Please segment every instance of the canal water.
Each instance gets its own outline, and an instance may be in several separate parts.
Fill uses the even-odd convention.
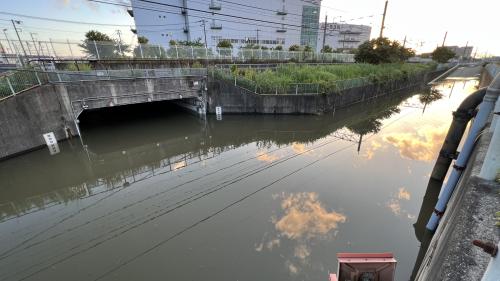
[[[456,84],[450,96],[451,83],[417,93],[393,94],[389,98],[358,105],[323,116],[224,116],[219,120],[212,116],[202,120],[161,103],[150,107],[121,107],[111,111],[90,113],[82,117],[83,147],[77,138],[59,144],[60,153],[53,155],[45,148],[0,163],[0,280],[249,280],[328,280],[329,272],[336,272],[336,252],[393,252],[398,260],[396,280],[409,280],[420,246],[414,226],[418,216],[430,172],[451,120],[451,113],[474,88],[473,81]]]

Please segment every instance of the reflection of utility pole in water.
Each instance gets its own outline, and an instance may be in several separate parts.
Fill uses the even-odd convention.
[[[361,133],[359,138],[357,150],[358,154],[359,154],[361,147],[363,135]]]
[[[426,226],[428,219],[434,211],[434,207],[437,202],[441,187],[441,181],[436,180],[431,178],[429,181],[418,216],[417,221],[413,224],[415,232],[416,237],[421,243],[419,251],[410,280],[414,280],[415,277],[425,256],[427,250],[433,235],[432,232],[426,229]]]

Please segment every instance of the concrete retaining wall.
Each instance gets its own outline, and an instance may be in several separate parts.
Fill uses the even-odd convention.
[[[443,72],[434,72],[432,75],[424,74],[417,75],[409,79],[405,79],[369,85],[348,89],[337,93],[325,94],[283,95],[263,95],[257,94],[252,91],[233,85],[231,82],[219,80],[213,80],[209,82],[208,97],[208,113],[215,113],[216,106],[221,106],[223,113],[235,114],[242,113],[281,114],[320,114],[361,102],[389,94],[396,91],[412,89],[424,87],[427,81]]]
[[[45,145],[43,134],[50,132],[54,133],[58,141],[79,135],[75,120],[83,110],[93,109],[130,104],[167,100],[179,100],[194,99],[195,103],[200,99],[202,83],[200,78],[158,78],[156,79],[133,79],[73,82],[74,83],[49,84],[34,88],[0,101],[0,159],[13,156]]]
[[[500,72],[500,65],[495,63],[491,63],[487,65],[486,65],[483,70],[481,76],[479,86],[480,88],[488,86],[496,75]]]

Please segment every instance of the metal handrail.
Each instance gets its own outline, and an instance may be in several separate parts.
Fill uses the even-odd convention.
[[[87,71],[51,71],[29,70],[18,70],[7,75],[0,77],[0,100],[10,97],[37,86],[49,83],[64,83],[80,81],[94,81],[107,80],[130,79],[139,79],[189,77],[197,77],[206,76],[206,68],[165,68],[163,69],[141,69],[119,70],[99,70]],[[22,75],[22,77],[16,77],[16,75]]]

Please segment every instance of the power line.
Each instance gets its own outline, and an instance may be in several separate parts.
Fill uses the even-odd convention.
[[[212,15],[216,15],[239,19],[249,21],[254,21],[254,22],[246,22],[217,18],[218,21],[235,23],[274,28],[280,27],[281,25],[302,28],[307,28],[311,30],[323,30],[318,27],[307,27],[300,25],[287,24],[285,23],[272,21],[255,19],[251,18],[230,15],[218,13],[211,12],[198,9],[188,8],[184,9],[193,10],[193,11]],[[159,10],[158,8],[154,8],[141,6],[132,6],[121,3],[103,1],[101,0],[88,0],[90,1],[99,3],[119,6],[132,8],[152,11],[178,15],[179,12],[164,10]],[[138,0],[140,1],[158,5],[162,6],[166,6],[172,8],[179,8],[183,9],[185,7],[175,5],[159,3],[158,2],[143,0]],[[268,23],[278,25],[276,26],[272,26],[255,23],[256,20],[258,22]],[[205,19],[205,16],[197,15],[189,15],[195,18]],[[371,15],[358,18],[357,19],[372,17],[375,15]],[[295,29],[287,28],[289,30],[302,31],[299,29]],[[356,18],[352,19],[355,20]]]
[[[6,12],[1,12],[0,10],[0,14],[8,15],[27,18],[39,20],[51,21],[54,22],[60,22],[72,24],[83,24],[87,25],[108,26],[116,26],[129,27],[132,25],[118,24],[105,23],[87,22],[77,21],[61,19],[49,18],[34,16],[29,15],[21,14]],[[165,26],[163,25],[138,25],[141,26]]]

